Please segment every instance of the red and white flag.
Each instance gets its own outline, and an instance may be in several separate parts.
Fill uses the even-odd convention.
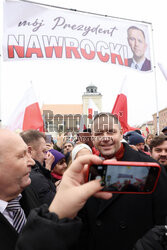
[[[83,132],[83,130],[87,129],[86,124],[85,126],[84,115],[82,115],[80,119],[79,132]]]
[[[89,119],[93,119],[93,116],[98,113],[99,113],[99,109],[98,108],[92,99],[89,99],[88,108],[88,117]]]
[[[128,113],[127,96],[127,90],[126,77],[125,77],[122,84],[120,92],[120,94],[118,94],[113,108],[111,113],[116,116],[117,116],[121,124],[121,126],[124,134],[125,133],[128,131],[135,130],[138,128],[130,127],[128,124]]]
[[[17,106],[15,110],[12,114],[7,124],[7,128],[13,131],[15,131],[19,129],[22,130],[27,130],[31,129],[38,130],[42,132],[44,132],[44,126],[42,117],[38,102],[36,97],[32,85],[25,93],[21,101],[20,102]]]
[[[126,77],[125,78],[123,82],[121,87],[120,94],[118,94],[113,108],[111,113],[117,116],[121,124],[122,130],[123,128],[123,133],[129,131],[128,118],[127,101],[127,90],[125,85]]]
[[[149,133],[149,129],[147,124],[146,123],[146,128],[147,136]]]

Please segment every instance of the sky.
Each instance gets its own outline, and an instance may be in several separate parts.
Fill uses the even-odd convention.
[[[75,9],[81,11],[89,12],[116,17],[123,18],[152,23],[153,33],[152,31],[153,54],[155,65],[154,73],[150,73],[142,74],[138,72],[132,72],[127,75],[127,70],[116,67],[112,67],[108,64],[97,63],[93,62],[81,62],[75,61],[71,63],[65,60],[59,60],[58,62],[54,60],[34,61],[26,61],[4,62],[1,56],[0,73],[1,78],[0,83],[1,118],[3,123],[6,123],[15,107],[29,86],[33,84],[40,105],[45,104],[82,104],[82,94],[86,91],[86,87],[92,84],[98,87],[98,91],[103,95],[103,111],[111,111],[113,107],[116,97],[120,90],[123,81],[126,79],[128,103],[128,121],[131,126],[138,125],[146,122],[152,120],[152,115],[159,110],[167,107],[166,95],[167,91],[167,82],[161,72],[157,64],[159,62],[167,67],[166,57],[167,53],[167,43],[166,20],[166,15],[165,0],[154,1],[148,0],[141,0],[137,3],[132,0],[119,0],[115,1],[107,0],[100,1],[90,0],[81,1],[73,0],[64,1],[52,0],[36,0],[32,2],[43,3],[55,6]],[[0,6],[2,13],[2,2]],[[2,28],[2,18],[0,22]],[[2,55],[2,46],[0,53]]]

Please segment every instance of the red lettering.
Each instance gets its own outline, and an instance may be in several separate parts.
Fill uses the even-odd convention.
[[[10,58],[14,58],[14,50],[15,50],[19,58],[23,58],[24,56],[24,47],[22,46],[8,45],[8,57]]]
[[[101,52],[97,52],[97,54],[99,58],[102,62],[108,62],[109,60],[109,56],[106,52],[104,56],[103,56]]]
[[[120,65],[124,65],[122,60],[121,56],[117,54],[111,53],[111,62],[114,64],[116,64],[116,58],[117,60]]]
[[[42,48],[27,48],[26,56],[27,58],[32,57],[33,54],[36,54],[38,58],[42,58],[43,56],[41,49]]]
[[[91,51],[91,49],[89,55],[84,48],[83,50],[81,47],[81,52],[84,58],[90,60],[94,59],[95,55],[95,51]]]
[[[128,59],[126,57],[124,60],[124,65],[127,66],[128,66]]]
[[[68,47],[67,45],[66,50],[66,58],[72,58],[72,52],[73,54],[73,55],[76,57],[74,58],[81,59],[81,57],[78,51],[78,48],[76,47]]]
[[[63,50],[62,46],[55,46],[51,47],[52,46],[48,47],[45,47],[45,51],[47,59],[48,58],[52,58],[53,56],[53,48],[54,50],[54,51],[57,59],[58,58],[62,58],[62,48]]]

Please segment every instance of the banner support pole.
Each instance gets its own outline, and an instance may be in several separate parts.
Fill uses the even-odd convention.
[[[156,134],[159,135],[159,117],[158,102],[158,94],[157,79],[156,69],[155,62],[155,58],[154,47],[153,32],[153,28],[151,23],[152,34],[152,38],[153,52],[153,59],[154,65],[153,67],[154,75],[155,91],[156,108],[156,121],[157,127]]]

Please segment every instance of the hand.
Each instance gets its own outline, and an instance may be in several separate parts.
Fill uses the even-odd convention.
[[[51,171],[51,167],[55,159],[53,155],[52,156],[51,152],[47,152],[46,158],[45,161],[45,168],[49,170],[50,171]]]
[[[61,150],[63,148],[63,144],[65,139],[64,137],[64,133],[63,133],[59,136],[58,134],[57,139],[57,145]]]
[[[77,214],[79,210],[83,207],[89,197],[95,194],[99,198],[109,199],[112,197],[112,193],[102,192],[98,192],[103,188],[100,184],[100,180],[94,180],[87,183],[84,183],[85,178],[85,174],[87,170],[89,164],[102,164],[102,160],[98,157],[94,155],[85,155],[87,156],[82,156],[76,159],[65,172],[61,181],[60,185],[56,195],[49,208],[49,212],[54,212],[61,218],[67,217],[70,218],[74,218]]]
[[[61,183],[61,180],[59,180],[55,182],[56,190],[57,191],[58,191],[60,183]]]

